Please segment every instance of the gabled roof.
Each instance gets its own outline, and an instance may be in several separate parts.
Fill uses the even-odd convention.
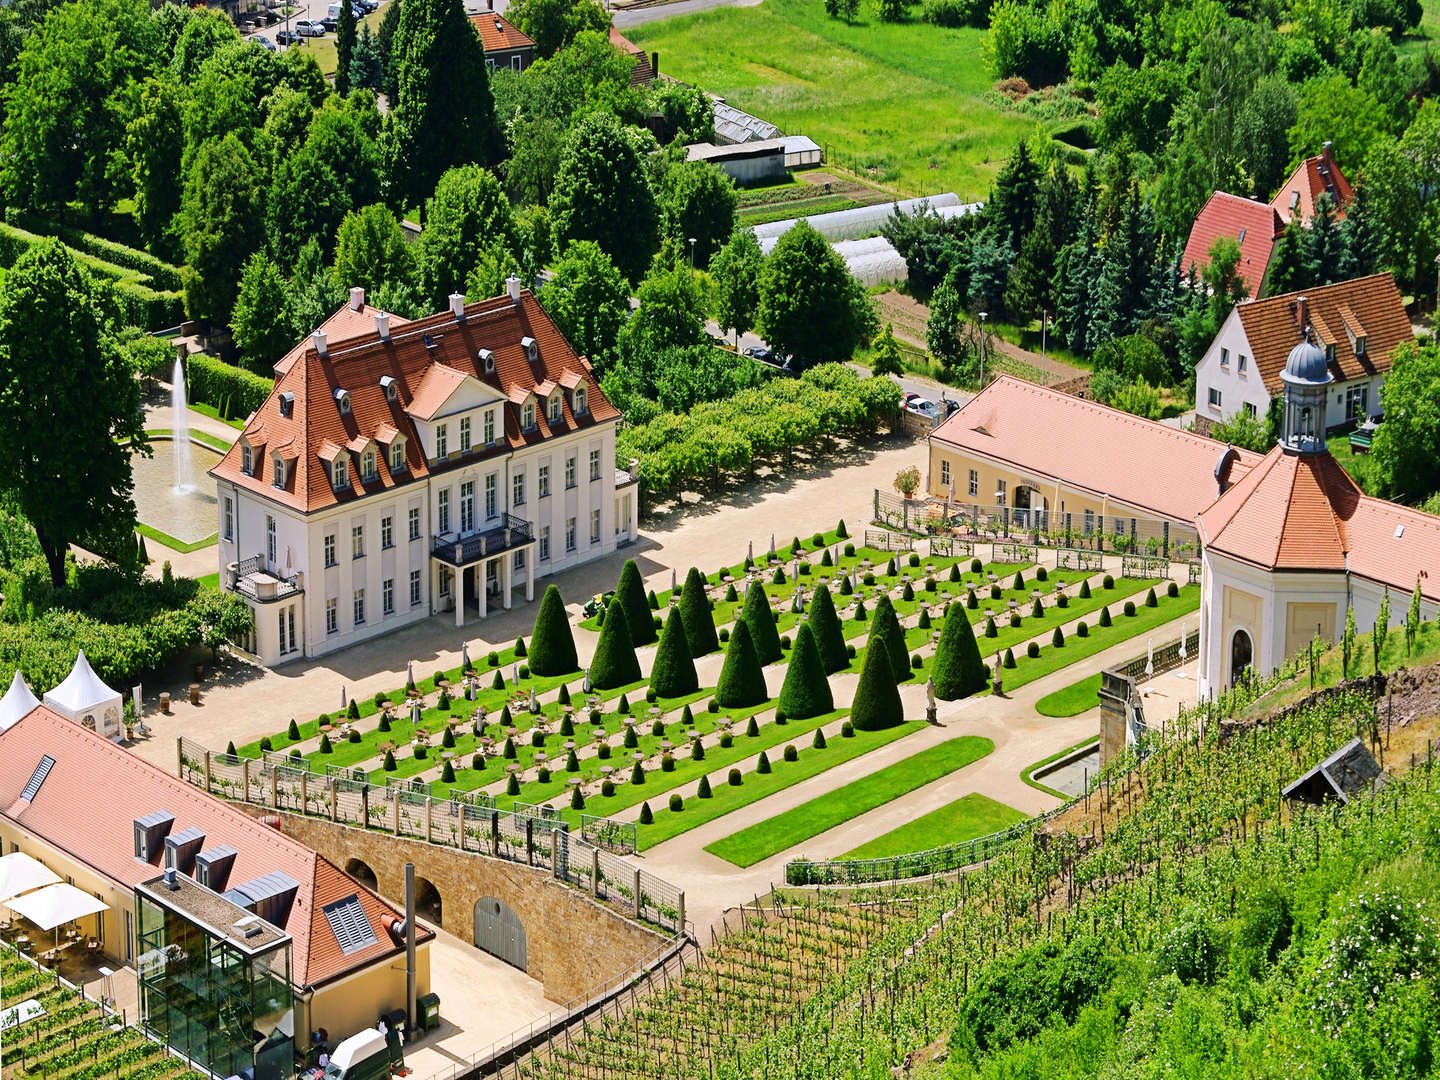
[[[1218,191],[1211,195],[1195,219],[1183,252],[1181,266],[1186,273],[1193,267],[1197,273],[1207,267],[1211,248],[1219,237],[1230,237],[1238,242],[1242,256],[1237,268],[1250,296],[1259,295],[1273,250],[1275,240],[1283,228],[1283,221],[1270,205]]]
[[[1281,797],[1318,805],[1336,798],[1343,804],[1348,804],[1352,796],[1374,789],[1384,782],[1384,774],[1379,764],[1358,736],[1351,740],[1282,790]]]
[[[1353,187],[1339,168],[1327,142],[1320,154],[1304,159],[1277,192],[1270,204],[1285,223],[1297,218],[1303,224],[1308,223],[1314,215],[1315,202],[1322,193],[1329,195],[1335,207],[1337,220],[1344,217],[1345,209],[1353,196]]]
[[[1087,492],[1172,521],[1190,523],[1199,511],[1213,502],[1218,491],[1216,469],[1228,447],[1211,439],[1154,422],[1100,404],[1002,375],[943,422],[929,436],[934,442],[985,457],[1047,481],[1053,487],[1044,495],[1054,500],[1053,483],[1062,481],[1064,490]],[[1259,458],[1248,451],[1235,450],[1224,477],[1231,482]]]
[[[631,82],[634,87],[648,87],[657,75],[649,54],[626,38],[612,24],[608,33],[609,42],[614,48],[636,59],[636,65],[632,73]]]
[[[1414,340],[1414,334],[1393,276],[1387,272],[1324,286],[1241,303],[1236,309],[1254,357],[1255,367],[1272,397],[1281,391],[1280,374],[1290,352],[1301,339],[1305,325],[1313,327],[1318,344],[1333,352],[1328,368],[1337,382],[1389,371],[1397,346]],[[1364,356],[1356,355],[1355,339],[1363,336],[1366,344]],[[1302,318],[1299,301],[1303,295],[1306,310]]]
[[[334,341],[358,336],[374,328],[376,315],[382,314],[381,310],[364,302],[362,290],[355,290],[358,295],[327,318],[315,329],[325,331],[329,340]],[[310,340],[306,338],[297,343],[275,366],[276,375],[282,375],[292,367],[301,352],[310,347]],[[388,316],[391,329],[406,325],[409,321],[391,312]]]
[[[1440,563],[1440,517],[1365,495],[1329,453],[1293,454],[1278,446],[1196,518],[1201,539],[1208,550],[1266,570],[1348,572],[1403,594],[1411,592],[1419,578],[1423,595],[1440,601],[1440,576],[1433,572]]]
[[[403,915],[311,849],[41,705],[0,735],[0,806],[11,807],[1,815],[127,890],[161,872],[163,853],[146,863],[134,857],[133,820],[162,809],[174,815],[176,829],[195,827],[205,833],[205,846],[228,845],[238,852],[227,882],[232,888],[278,869],[300,883],[283,928],[293,938],[292,981],[299,987],[314,986],[370,965],[374,961],[404,950],[385,930],[384,921]],[[356,893],[377,937],[377,943],[345,956],[322,910],[325,903]],[[14,806],[42,755],[53,757],[54,764],[31,802]],[[419,940],[430,940],[434,932],[418,925]],[[102,800],[104,813],[95,812]]]
[[[492,11],[487,11],[471,15],[470,20],[477,28],[481,37],[484,51],[487,55],[534,48],[534,41],[502,16]]]
[[[484,385],[498,402],[528,395],[537,383],[560,379],[566,371],[583,373],[588,411],[576,417],[567,399],[555,424],[543,415],[536,426],[522,432],[518,410],[503,406],[499,445],[473,447],[468,455],[453,455],[434,469],[453,467],[619,419],[619,412],[603,395],[586,359],[579,357],[530,291],[521,289],[517,300],[506,296],[466,306],[460,318],[448,310],[423,319],[392,326],[388,338],[381,339],[372,319],[364,330],[346,339],[329,338],[323,356],[308,338],[259,410],[246,422],[245,435],[263,430],[271,442],[295,459],[282,488],[273,486],[273,464],[268,454],[257,456],[251,476],[243,473],[241,447],[232,447],[210,474],[302,512],[317,511],[425,478],[432,472],[411,417],[435,409],[468,378]],[[335,492],[319,454],[326,441],[341,449],[357,438],[375,438],[387,425],[406,437],[406,468],[393,473],[387,456],[368,480],[351,468],[351,487]],[[342,415],[335,399],[336,389],[348,391],[350,410]],[[281,413],[280,394],[295,395],[289,416]],[[529,360],[521,343],[524,338],[534,339],[537,359]],[[387,375],[394,382],[395,398],[389,401],[380,380]],[[481,350],[490,350],[494,370],[488,372],[479,357]]]

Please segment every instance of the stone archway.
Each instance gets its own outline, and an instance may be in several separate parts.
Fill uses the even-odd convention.
[[[345,872],[373,892],[379,893],[378,880],[376,875],[369,865],[359,858],[352,858],[345,864]]]
[[[438,889],[429,879],[417,876],[415,882],[415,903],[417,915],[437,926],[442,926],[443,901]]]
[[[479,948],[492,954],[523,971],[527,971],[526,936],[524,928],[515,912],[503,902],[493,897],[482,897],[474,906],[474,944]]]
[[[1230,650],[1230,674],[1229,683],[1232,687],[1236,685],[1250,668],[1253,662],[1253,644],[1249,632],[1243,629],[1236,629],[1233,633]]]

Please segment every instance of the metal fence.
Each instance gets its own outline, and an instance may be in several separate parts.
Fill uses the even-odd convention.
[[[899,552],[907,552],[913,550],[915,543],[913,536],[896,534],[881,529],[866,529],[865,534],[865,546],[884,551]]]
[[[212,752],[185,736],[178,739],[180,778],[212,794],[281,811],[324,818],[339,824],[370,829],[542,869],[624,914],[677,933],[685,926],[684,891],[618,856],[635,852],[635,825],[586,815],[577,835],[553,806],[518,804],[511,810],[500,810],[484,794],[452,792],[449,798],[433,796],[423,784],[391,778],[379,785],[342,776],[318,774],[296,765]]]
[[[973,558],[975,553],[975,544],[973,540],[950,536],[935,535],[930,538],[930,556],[937,558],[944,557]]]

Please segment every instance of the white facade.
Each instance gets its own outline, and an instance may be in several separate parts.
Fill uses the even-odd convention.
[[[238,590],[255,612],[254,639],[238,644],[267,666],[327,654],[443,612],[454,612],[457,627],[470,615],[484,617],[493,603],[510,609],[515,589],[533,600],[535,580],[613,553],[638,535],[638,486],[615,469],[615,426],[607,423],[440,471],[342,505],[307,514],[223,479],[218,479],[219,559],[222,583],[239,578]],[[475,554],[457,575],[447,542],[462,541],[473,549],[472,538],[503,530],[507,514],[528,524],[530,538],[493,555]],[[447,456],[461,456],[459,424],[464,412],[418,426],[434,468],[438,427],[446,424]],[[484,419],[478,400],[473,418],[473,446],[483,445]]]
[[[1253,350],[1247,338],[1237,305],[1230,313],[1196,368],[1196,414],[1218,424],[1244,411],[1265,419],[1272,398],[1256,368]],[[1381,415],[1381,392],[1384,376],[1376,375],[1331,384],[1327,400],[1325,423],[1327,429],[1343,426],[1361,412],[1368,417]]]

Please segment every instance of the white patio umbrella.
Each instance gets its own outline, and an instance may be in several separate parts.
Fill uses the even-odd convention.
[[[25,853],[16,851],[0,858],[0,903],[5,903],[23,893],[59,882],[60,878],[37,860]]]
[[[58,947],[58,929],[61,925],[83,917],[108,910],[108,905],[97,898],[65,882],[58,882],[14,898],[7,904],[11,909],[41,929],[55,931],[55,943]]]

